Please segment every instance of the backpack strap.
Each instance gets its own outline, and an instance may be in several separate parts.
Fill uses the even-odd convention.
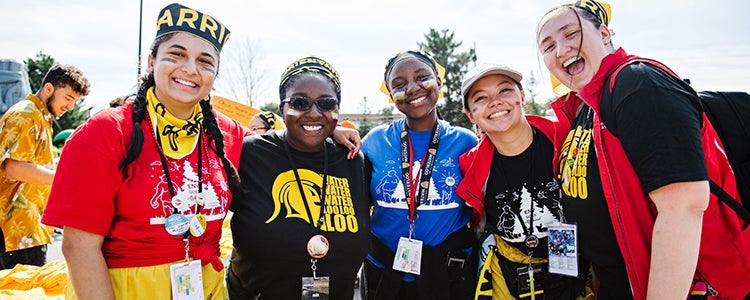
[[[631,64],[638,62],[646,63],[654,66],[664,71],[670,75],[676,78],[681,80],[681,78],[673,71],[665,65],[658,61],[651,59],[639,57],[631,57],[623,62],[608,76],[609,84],[609,92],[612,93],[616,80],[612,79],[616,78],[620,71]]]
[[[736,211],[737,214],[747,222],[750,223],[750,211],[743,207],[740,203],[735,200],[727,193],[715,182],[709,179],[710,189],[713,194],[717,196],[719,200],[723,202],[731,208]]]

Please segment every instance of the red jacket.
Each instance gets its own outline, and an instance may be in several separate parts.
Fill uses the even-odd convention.
[[[558,99],[552,104],[562,128],[570,128],[579,104],[584,100],[595,112],[593,130],[594,143],[601,175],[604,194],[611,217],[617,241],[622,253],[633,293],[634,299],[645,299],[648,285],[652,233],[656,214],[656,210],[651,200],[643,189],[637,175],[629,161],[618,138],[609,131],[600,118],[600,99],[602,87],[608,75],[621,63],[629,57],[624,50],[620,49],[604,58],[599,70],[590,83],[583,87],[578,94],[571,93]],[[711,194],[709,206],[704,214],[701,243],[696,278],[700,276],[718,292],[717,298],[742,299],[750,290],[750,230],[749,226],[742,221],[732,209],[718,201],[717,197]],[[702,141],[709,177],[731,195],[738,199],[734,176],[715,131],[704,114],[701,131]],[[556,170],[560,160],[556,159],[552,161]]]
[[[478,224],[481,219],[484,212],[484,201],[485,189],[490,170],[495,148],[486,134],[483,134],[479,142],[476,146],[460,156],[459,161],[461,171],[464,176],[456,190],[457,194],[464,200],[471,209],[472,215],[471,221],[473,225]],[[535,116],[525,116],[531,125],[536,128],[547,136],[553,144],[558,145],[554,141],[556,134],[555,130],[557,130],[556,123],[546,118]],[[556,158],[560,148],[555,145],[555,156]]]

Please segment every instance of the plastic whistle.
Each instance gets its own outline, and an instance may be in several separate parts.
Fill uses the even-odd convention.
[[[528,273],[529,277],[530,291],[531,296],[531,300],[535,300],[535,292],[534,275],[534,271],[532,266],[529,266]]]

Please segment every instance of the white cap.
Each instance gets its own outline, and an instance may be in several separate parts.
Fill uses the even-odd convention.
[[[521,73],[510,68],[499,64],[494,64],[484,63],[476,66],[466,73],[462,82],[461,90],[463,101],[464,109],[468,109],[466,96],[474,83],[478,80],[489,75],[503,75],[513,79],[516,83],[520,83],[523,77]]]

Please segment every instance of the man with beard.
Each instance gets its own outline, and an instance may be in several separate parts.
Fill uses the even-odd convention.
[[[89,83],[80,70],[73,66],[56,64],[49,69],[43,80],[41,88],[34,94],[30,94],[23,100],[12,106],[0,120],[0,269],[12,269],[16,264],[45,265],[47,245],[52,243],[52,228],[40,223],[40,219],[48,197],[55,172],[54,168],[52,148],[52,117],[59,117],[72,108],[79,99],[89,93]]]

